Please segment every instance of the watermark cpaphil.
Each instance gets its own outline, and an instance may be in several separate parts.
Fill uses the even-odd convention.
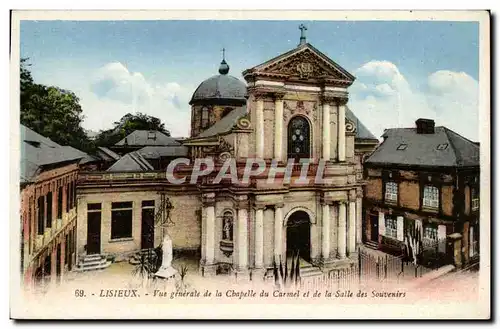
[[[196,184],[201,177],[208,176],[216,173],[215,178],[210,181],[214,184],[219,184],[223,180],[230,180],[232,184],[249,184],[251,177],[267,178],[265,183],[273,184],[278,175],[282,184],[290,184],[292,176],[299,174],[293,184],[302,185],[308,185],[313,180],[314,184],[322,184],[326,182],[323,176],[325,169],[326,161],[321,159],[317,163],[311,158],[302,158],[298,160],[291,158],[287,160],[286,165],[281,164],[275,158],[270,162],[257,158],[247,158],[245,163],[237,163],[235,158],[229,158],[216,164],[212,158],[197,158],[193,161],[188,158],[177,158],[170,162],[166,171],[166,177],[169,183],[177,185],[187,183]],[[180,170],[183,164],[185,170]]]

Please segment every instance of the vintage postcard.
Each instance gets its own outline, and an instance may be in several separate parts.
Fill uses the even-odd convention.
[[[490,319],[490,19],[488,11],[88,11],[13,11],[11,26],[11,157],[12,161],[10,226],[11,248],[11,318],[20,319]]]

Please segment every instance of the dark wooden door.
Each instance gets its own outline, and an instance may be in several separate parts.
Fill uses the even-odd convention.
[[[101,236],[101,212],[88,212],[88,221],[87,244],[87,254],[100,254]]]
[[[149,249],[154,247],[154,208],[147,208],[142,210],[141,235],[141,249]]]
[[[379,243],[378,242],[379,233],[378,222],[378,217],[373,215],[370,215],[371,234],[371,241]]]

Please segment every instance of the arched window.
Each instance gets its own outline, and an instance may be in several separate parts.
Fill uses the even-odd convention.
[[[300,116],[296,116],[289,121],[288,128],[288,158],[300,159],[301,158],[310,158],[310,127],[309,123],[305,117]]]
[[[233,215],[230,211],[226,211],[223,215],[222,230],[222,240],[229,241],[233,241]]]
[[[207,107],[203,107],[201,110],[201,128],[203,129],[208,127],[209,123],[209,110]]]

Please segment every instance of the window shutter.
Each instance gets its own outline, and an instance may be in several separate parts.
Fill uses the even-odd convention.
[[[404,220],[403,216],[398,216],[397,219],[397,240],[402,241],[404,240]]]
[[[446,226],[444,225],[439,225],[438,228],[438,252],[443,253],[447,252],[446,251]]]
[[[385,217],[383,212],[379,212],[378,222],[379,234],[380,235],[385,235]]]

